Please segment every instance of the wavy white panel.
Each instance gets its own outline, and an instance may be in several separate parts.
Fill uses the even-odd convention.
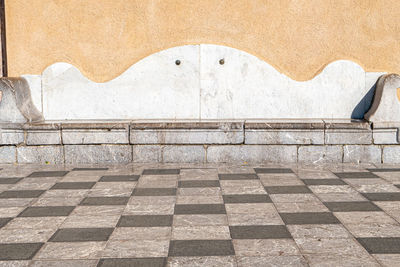
[[[199,119],[199,46],[182,46],[157,53],[142,60],[131,67],[117,78],[105,83],[95,83],[84,77],[78,69],[68,63],[57,63],[47,68],[42,75],[43,103],[44,118],[47,120],[126,119],[173,119],[177,118],[194,119]],[[178,66],[174,63],[178,58],[183,63]]]
[[[229,118],[239,119],[252,118],[350,118],[354,109],[370,88],[365,88],[365,71],[354,62],[341,60],[331,63],[318,75],[314,79],[303,82],[295,81],[280,73],[270,65],[256,57],[239,50],[213,45],[201,45],[201,117],[206,119]],[[225,61],[224,66],[218,63],[222,57]]]
[[[313,79],[305,82],[294,81],[265,62],[245,52],[228,47],[213,45],[192,45],[172,48],[152,55],[135,64],[117,78],[105,83],[95,83],[86,78],[72,65],[64,63],[57,63],[46,69],[42,76],[43,108],[45,120],[142,119],[239,119],[264,118],[350,118],[353,110],[370,89],[366,84],[366,72],[354,62],[342,60],[331,63],[318,75]],[[183,62],[178,66],[174,64],[177,59]],[[223,57],[225,64],[218,64]]]

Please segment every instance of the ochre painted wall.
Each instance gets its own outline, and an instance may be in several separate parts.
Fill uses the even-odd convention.
[[[319,73],[323,67],[335,60],[348,59],[357,62],[368,71],[383,71],[400,73],[400,0],[394,0],[28,0],[6,0],[7,47],[9,76],[18,76],[22,74],[39,74],[48,66],[56,62],[68,62],[79,68],[88,78],[100,82],[115,78],[133,64],[146,56],[167,48],[188,44],[210,43],[224,45],[240,49],[255,55],[269,63],[282,72],[296,80],[307,80]]]

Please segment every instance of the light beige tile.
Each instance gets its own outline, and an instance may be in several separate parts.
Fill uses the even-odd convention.
[[[205,256],[203,257],[169,257],[168,260],[167,266],[170,267],[193,267],[214,266],[235,267],[237,266],[235,257],[231,256]]]
[[[140,258],[145,257],[166,257],[168,254],[169,240],[110,240],[107,245],[102,254],[102,257],[115,258],[132,258],[136,257]]]
[[[308,265],[305,259],[301,256],[281,255],[283,256],[273,256],[251,257],[237,257],[237,259],[238,267],[249,267],[247,266],[256,267],[267,267],[286,266],[297,267],[308,266]]]
[[[106,242],[50,242],[46,243],[34,258],[35,259],[52,259],[56,260],[65,259],[98,259],[101,255],[101,251],[106,247]]]
[[[72,215],[74,216],[69,216],[61,226],[60,228],[100,228],[115,227],[117,224],[120,217],[120,215],[95,216],[79,215]]]
[[[175,240],[219,240],[230,239],[230,232],[228,226],[183,226],[185,227],[179,226],[174,226],[172,230],[172,239]]]
[[[232,241],[234,246],[236,256],[264,256],[273,255],[278,256],[295,255],[299,255],[300,253],[294,241],[290,239],[236,239]]]
[[[176,226],[204,226],[223,225],[228,225],[228,220],[226,215],[214,214],[197,214],[195,215],[174,215],[173,221],[173,225]]]
[[[171,227],[117,227],[114,231],[110,237],[110,240],[170,240],[171,236],[171,231],[172,233]]]

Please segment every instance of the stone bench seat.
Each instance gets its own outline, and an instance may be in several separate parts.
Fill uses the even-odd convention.
[[[220,162],[280,162],[321,163],[346,162],[391,163],[399,160],[400,150],[397,137],[397,128],[375,129],[371,123],[365,120],[344,120],[315,119],[311,120],[290,120],[206,121],[121,121],[99,122],[80,122],[12,123],[0,123],[0,163],[75,163],[84,164],[101,162],[105,163],[138,162],[189,162],[193,163]]]

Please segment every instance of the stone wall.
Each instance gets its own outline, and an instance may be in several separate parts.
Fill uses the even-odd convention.
[[[103,163],[152,162],[168,163],[172,162],[207,163],[229,162],[240,163],[258,163],[262,162],[283,163],[400,163],[400,148],[397,129],[373,129],[369,123],[362,121],[337,121],[321,120],[320,122],[294,121],[281,122],[252,121],[216,122],[176,122],[172,123],[164,122],[154,123],[135,122],[129,123],[74,123],[3,125],[0,131],[0,163],[40,163],[44,164]]]

